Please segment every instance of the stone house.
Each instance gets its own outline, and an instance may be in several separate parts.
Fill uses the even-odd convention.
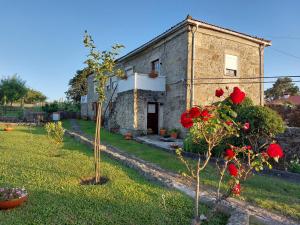
[[[122,133],[129,131],[135,134],[146,133],[150,127],[155,134],[162,127],[169,130],[175,128],[181,129],[179,119],[182,112],[194,105],[204,105],[215,100],[214,94],[215,88],[227,86],[231,87],[238,86],[245,91],[255,104],[263,104],[264,97],[263,93],[264,57],[264,48],[271,45],[271,41],[206,23],[189,17],[153,39],[125,55],[117,60],[118,65],[124,69],[128,79],[121,79],[113,78],[107,85],[107,98],[103,108],[105,127],[118,130]],[[82,97],[82,105],[81,112],[83,117],[95,118],[96,96],[94,88],[93,75],[89,75],[88,80],[88,95]]]

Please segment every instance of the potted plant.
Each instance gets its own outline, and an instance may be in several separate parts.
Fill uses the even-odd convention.
[[[164,128],[160,128],[159,133],[161,136],[165,136],[167,132],[168,131]]]
[[[12,124],[6,124],[4,130],[5,131],[12,131],[13,129]]]
[[[7,209],[14,208],[20,205],[25,201],[27,200],[28,196],[28,195],[27,191],[23,188],[0,188],[0,209]]]
[[[125,140],[131,140],[132,138],[132,133],[130,132],[126,132],[124,136]]]
[[[149,129],[148,127],[147,132],[148,135],[153,134],[153,131],[150,127]]]
[[[159,74],[155,71],[153,70],[149,73],[149,77],[152,78],[156,78],[158,75]]]
[[[176,139],[177,139],[179,133],[179,129],[177,129],[175,128],[171,130],[170,133],[171,138]]]

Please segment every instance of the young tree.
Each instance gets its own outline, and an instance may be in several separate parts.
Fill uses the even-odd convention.
[[[105,98],[105,87],[110,77],[116,76],[121,77],[124,75],[123,70],[116,68],[116,64],[115,60],[118,55],[119,50],[125,46],[118,44],[114,45],[110,51],[101,51],[97,50],[93,40],[91,36],[85,31],[84,41],[84,46],[89,49],[88,59],[84,62],[87,66],[87,71],[94,74],[95,83],[97,84],[96,90],[98,94],[96,125],[94,144],[94,153],[95,175],[95,182],[96,184],[100,183],[100,145],[100,141],[102,109],[102,105]]]
[[[284,94],[296,95],[299,94],[299,87],[294,84],[292,79],[288,77],[283,77],[285,78],[278,78],[276,82],[273,84],[272,88],[267,89],[265,92],[266,98],[269,99],[274,100],[284,96]]]
[[[77,70],[75,75],[69,82],[69,86],[68,91],[65,92],[66,95],[68,99],[72,100],[74,102],[79,103],[81,99],[81,95],[82,96],[87,94],[87,86],[88,88],[87,81],[87,77],[89,74],[86,68],[82,70]]]
[[[26,82],[22,80],[19,76],[15,75],[13,75],[13,76],[2,79],[0,83],[0,97],[3,102],[4,100],[4,99],[12,104],[14,102],[20,100],[26,96],[27,90],[26,86],[25,85]]]

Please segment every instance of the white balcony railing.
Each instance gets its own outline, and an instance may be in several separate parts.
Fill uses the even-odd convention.
[[[145,90],[158,91],[165,91],[166,81],[166,77],[164,76],[159,76],[155,78],[150,78],[148,74],[135,73],[131,76],[130,76],[125,80],[119,80],[118,83],[118,87],[117,91],[118,93],[130,90],[137,89]]]

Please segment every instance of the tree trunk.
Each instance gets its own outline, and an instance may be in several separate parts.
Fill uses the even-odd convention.
[[[197,225],[199,224],[200,225],[199,208],[199,204],[200,190],[200,157],[199,157],[197,165],[196,178],[196,182],[195,199],[195,217],[192,223],[193,224],[197,224]]]
[[[95,173],[95,184],[100,183],[100,179],[101,175],[100,170],[100,154],[101,144],[100,139],[101,135],[101,120],[102,104],[103,103],[99,102],[97,104],[98,108],[97,106],[96,124],[95,136],[94,145],[94,155]]]

